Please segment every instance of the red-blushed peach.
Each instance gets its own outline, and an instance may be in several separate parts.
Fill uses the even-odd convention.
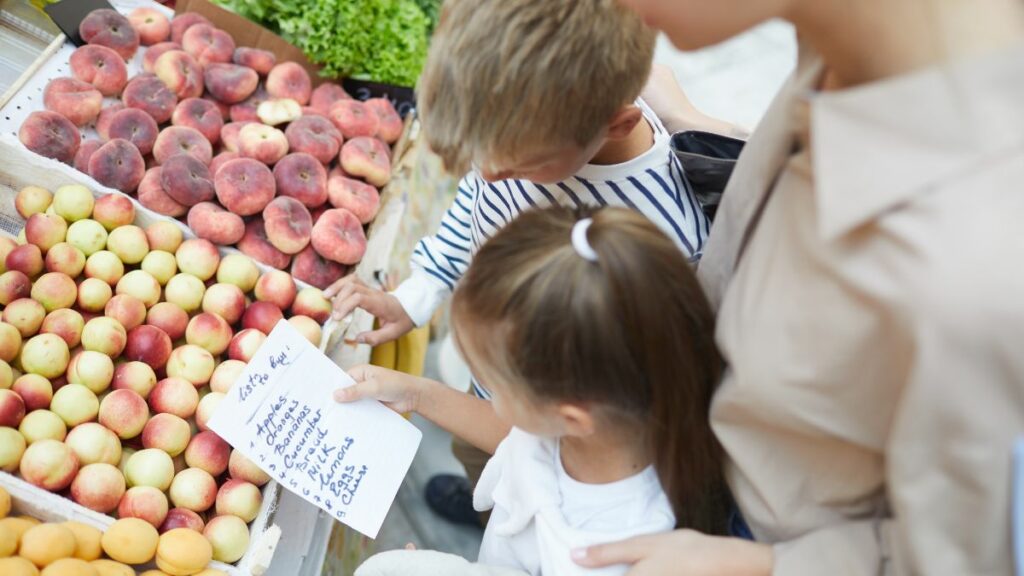
[[[158,382],[151,392],[148,398],[150,407],[154,413],[168,413],[183,418],[190,418],[194,413],[199,401],[198,393],[194,385],[189,381],[179,377],[168,377]]]
[[[256,218],[246,224],[246,232],[242,239],[238,242],[237,247],[242,253],[261,263],[277,269],[286,269],[291,261],[291,257],[277,249],[269,242],[262,218]]]
[[[215,314],[222,318],[229,324],[235,324],[240,320],[246,305],[245,295],[237,285],[225,283],[218,283],[210,286],[206,291],[203,297],[202,306],[203,311]]]
[[[144,399],[148,397],[152,389],[156,385],[157,379],[153,368],[141,361],[129,361],[116,365],[111,386],[114,390],[128,389],[134,392]]]
[[[23,401],[26,411],[31,412],[37,410],[48,408],[52,400],[53,390],[50,381],[46,378],[36,374],[23,374],[14,381],[11,386],[11,390],[19,395]]]
[[[38,213],[29,217],[24,227],[26,241],[37,246],[44,253],[48,251],[55,245],[65,240],[68,225],[64,219],[54,214]]]
[[[190,274],[205,282],[214,276],[220,262],[220,255],[216,247],[207,240],[197,238],[184,241],[175,253],[179,270],[184,273]]]
[[[276,193],[276,185],[273,173],[263,162],[250,158],[239,158],[225,163],[220,169],[214,180],[217,197],[221,204],[231,212],[240,216],[246,216],[260,213],[274,197]],[[245,128],[258,125],[250,124]]]
[[[159,129],[154,118],[142,110],[134,108],[129,108],[119,111],[111,117],[107,129],[107,138],[112,139],[124,139],[134,145],[143,156],[151,153],[159,133]]]
[[[159,214],[174,217],[182,216],[187,213],[188,208],[179,203],[165,192],[162,182],[162,169],[159,165],[148,170],[139,185],[137,191],[138,200],[145,207]]]
[[[155,44],[146,49],[143,58],[143,70],[147,73],[152,73],[157,59],[163,54],[169,51],[176,50],[182,50],[181,44],[174,42],[168,41]]]
[[[248,548],[250,537],[247,524],[240,518],[232,515],[220,515],[210,520],[204,529],[203,534],[211,544],[213,551],[213,560],[229,563],[233,563],[239,560],[245,553]]]
[[[212,431],[203,431],[194,436],[185,451],[185,460],[189,467],[201,469],[215,477],[219,476],[227,470],[231,448],[225,441]]]
[[[112,288],[105,282],[97,278],[87,278],[78,285],[77,304],[79,308],[87,312],[97,313],[102,311],[110,299],[113,295]]]
[[[197,311],[200,307],[205,291],[205,286],[203,281],[193,275],[186,273],[179,273],[170,279],[166,285],[164,299],[168,302],[175,304],[182,308],[186,312],[191,313]]]
[[[111,9],[98,9],[91,12],[82,20],[79,26],[79,33],[82,40],[89,44],[105,46],[112,49],[120,55],[122,59],[128,60],[132,58],[139,46],[139,36],[127,18],[115,10]]]
[[[224,361],[218,365],[211,378],[210,385],[212,393],[219,393],[223,395],[228,393],[236,380],[241,376],[246,366],[244,362],[237,360],[230,359]]]
[[[274,175],[278,195],[293,198],[309,209],[321,205],[328,199],[328,182],[326,169],[318,159],[308,153],[292,153],[281,159],[274,168]]]
[[[73,480],[79,469],[77,458],[68,446],[61,442],[50,439],[43,439],[32,444],[25,450],[20,463],[20,474],[26,481],[43,489],[56,492],[67,488]]]
[[[166,302],[162,302],[155,305],[149,309],[146,320],[147,324],[158,327],[162,330],[171,338],[172,342],[178,340],[184,336],[189,318],[187,313],[178,306],[174,304]]]
[[[115,294],[127,294],[139,299],[148,307],[150,307],[159,301],[161,293],[161,287],[158,281],[149,274],[141,270],[131,270],[124,275],[118,282],[115,289]]]
[[[169,20],[164,14],[154,8],[140,7],[132,11],[128,16],[129,22],[136,31],[142,45],[149,46],[165,41],[170,38],[171,29]]]
[[[234,64],[220,63],[211,63],[206,68],[204,74],[205,85],[210,94],[219,101],[229,105],[243,102],[254,94],[259,84],[259,77],[256,71],[250,68]]]
[[[116,138],[109,141],[102,146],[90,157],[89,166],[89,175],[102,185],[127,193],[132,193],[136,191],[146,172],[144,160],[138,148],[127,140]]]
[[[104,316],[94,318],[86,322],[82,335],[82,345],[84,349],[100,352],[106,354],[112,358],[118,358],[126,345],[127,333],[121,324],[114,319]]]
[[[389,144],[394,144],[401,136],[404,129],[404,125],[401,118],[390,101],[385,98],[372,98],[365,101],[365,105],[373,111],[377,116],[379,120],[379,126],[376,134],[380,139]]]
[[[275,54],[266,50],[244,47],[237,47],[233,54],[232,61],[236,64],[247,67],[252,69],[261,75],[265,75],[269,74],[276,64],[276,58]]]
[[[242,102],[232,105],[229,111],[231,122],[260,122],[257,111],[260,104],[272,98],[262,87],[258,87],[256,91],[248,98]]]
[[[322,331],[320,324],[307,316],[297,315],[291,317],[287,320],[293,327],[315,347],[319,347],[321,343]]]
[[[6,322],[0,322],[0,360],[10,363],[16,358],[22,343],[22,338],[20,333],[16,327]]]
[[[15,198],[15,208],[18,213],[23,219],[27,219],[34,214],[44,212],[49,208],[53,200],[53,194],[47,189],[37,186],[27,186],[20,189]]]
[[[336,101],[328,112],[328,117],[335,125],[346,139],[358,137],[370,137],[375,135],[379,128],[380,121],[376,113],[370,109],[362,102],[352,99]]]
[[[242,317],[242,321],[241,325],[243,329],[255,329],[268,336],[278,322],[284,318],[281,308],[270,302],[262,301],[258,301],[249,305]]]
[[[175,415],[167,413],[161,413],[153,416],[146,424],[142,433],[142,443],[145,448],[156,448],[167,452],[170,456],[174,457],[183,452],[191,438],[191,430],[189,424],[183,419]]]
[[[371,137],[358,137],[345,142],[341,149],[340,158],[342,168],[350,175],[364,178],[368,183],[377,187],[382,187],[390,181],[391,175],[391,163],[389,151],[386,146],[381,140]]]
[[[331,302],[324,296],[322,289],[314,287],[304,288],[298,292],[291,308],[292,315],[302,315],[310,317],[321,325],[329,319],[332,309]]]
[[[192,317],[186,330],[186,342],[204,349],[214,356],[218,356],[227,350],[229,344],[234,335],[233,331],[227,321],[214,313],[204,312]]]
[[[171,121],[173,125],[190,127],[198,131],[209,140],[211,144],[216,144],[220,138],[220,132],[224,124],[220,111],[213,102],[199,98],[187,98],[180,101],[173,114]]]
[[[308,72],[300,65],[294,62],[285,62],[276,65],[267,75],[266,86],[267,91],[273,98],[286,98],[294,100],[301,105],[307,104],[311,98],[312,84]]]
[[[271,270],[260,277],[253,291],[257,301],[272,303],[281,310],[287,310],[295,300],[297,291],[294,280],[289,273],[278,270]]]
[[[130,265],[140,264],[149,250],[148,241],[144,230],[140,227],[128,224],[112,230],[108,235],[107,248],[121,259],[123,263]]]
[[[360,261],[366,249],[366,239],[362,226],[357,217],[344,208],[327,210],[314,225],[311,238],[311,244],[318,253],[325,258],[341,264],[352,265]]]
[[[268,166],[273,165],[288,153],[288,141],[281,130],[255,122],[244,125],[239,133],[239,151],[242,156],[254,159]]]
[[[82,142],[73,160],[72,165],[77,171],[88,174],[88,163],[93,153],[101,147],[103,142],[97,139],[89,139]]]
[[[95,129],[101,140],[105,142],[110,139],[109,132],[109,128],[113,118],[116,114],[127,108],[123,102],[119,101],[102,108],[95,122]]]
[[[333,83],[325,82],[312,91],[310,102],[310,106],[325,116],[329,113],[333,104],[341,100],[351,99],[351,97],[340,85]]]
[[[254,328],[240,330],[232,340],[228,349],[228,357],[233,360],[237,360],[248,363],[267,337],[264,333]]]
[[[178,248],[183,240],[183,233],[180,227],[171,222],[163,221],[158,221],[151,224],[146,227],[146,234],[151,250],[163,251],[168,252],[173,254]]]
[[[146,486],[138,486],[128,489],[122,498],[118,506],[118,518],[139,518],[158,528],[166,519],[169,507],[168,501],[164,493],[154,487]]]
[[[230,111],[231,105],[218,100],[211,95],[208,90],[201,98],[213,104],[221,115],[221,118],[224,123],[230,122]]]
[[[240,135],[242,128],[251,122],[231,122],[223,126],[220,135],[220,140],[225,151],[237,153],[240,147]]]
[[[92,217],[109,231],[120,226],[130,225],[135,220],[135,208],[133,203],[128,197],[120,195],[110,194],[101,197],[95,201]]]
[[[26,414],[26,408],[23,400],[20,395],[13,391],[8,389],[0,389],[0,426],[6,427],[17,428]]]
[[[213,416],[219,405],[225,396],[224,394],[215,392],[210,392],[202,397],[196,411],[195,418],[197,428],[201,431],[209,431],[208,425],[210,420]]]
[[[379,209],[380,196],[376,187],[356,179],[343,176],[339,170],[332,170],[328,182],[328,195],[330,203],[334,208],[342,208],[346,209],[356,216],[362,224],[366,224],[372,221]]]
[[[70,308],[74,305],[78,295],[78,290],[73,279],[63,273],[49,272],[39,277],[33,285],[30,295],[33,299],[42,304],[47,313],[60,309]]]
[[[188,468],[178,473],[173,480],[168,493],[173,506],[200,512],[204,512],[213,506],[216,498],[217,486],[215,479],[207,471],[197,468]]]
[[[103,311],[105,316],[115,319],[126,331],[130,331],[142,324],[146,317],[147,312],[145,303],[135,296],[128,294],[116,294],[110,299],[105,306]]]
[[[84,269],[84,273],[86,277],[95,278],[100,278],[112,286],[116,285],[119,280],[124,276],[124,265],[112,252],[104,250],[100,250],[88,256],[86,262]]]
[[[70,493],[73,501],[83,506],[101,513],[106,513],[115,509],[125,493],[125,480],[122,474],[115,466],[104,463],[95,463],[82,466],[71,485]]]
[[[13,368],[5,361],[0,361],[0,389],[11,389],[16,377]]]
[[[289,124],[285,131],[291,152],[305,153],[310,155],[324,165],[330,164],[339,154],[343,140],[341,133],[328,119],[322,116],[304,116]]]
[[[194,205],[190,210],[188,216],[188,225],[195,233],[197,237],[205,239],[219,245],[233,245],[241,239],[245,231],[245,224],[241,217],[222,208],[218,204],[211,202],[205,202]]]
[[[200,24],[191,27],[184,33],[181,43],[185,51],[191,55],[204,67],[214,63],[223,63],[230,62],[235,49],[235,43],[230,34],[211,25]]]
[[[81,314],[77,311],[70,309],[59,309],[53,311],[46,315],[40,327],[40,333],[47,334],[54,334],[62,338],[67,344],[69,348],[77,347],[80,343],[82,333],[84,329],[84,320]]]
[[[26,341],[23,345],[19,358],[21,369],[26,373],[38,374],[47,378],[56,378],[63,375],[68,366],[70,359],[70,354],[66,341],[54,334],[37,334]]]
[[[29,150],[39,155],[69,164],[73,161],[81,142],[81,136],[74,124],[62,115],[48,111],[37,111],[31,113],[22,124],[18,133],[20,142]]]
[[[236,286],[244,293],[251,292],[260,274],[259,270],[252,258],[244,254],[228,254],[222,260],[218,268],[217,275],[217,282],[231,284]]]
[[[156,370],[162,369],[166,364],[172,350],[172,342],[169,336],[160,328],[150,325],[139,325],[128,332],[124,356],[126,360],[142,362]]]
[[[181,126],[170,126],[161,131],[154,146],[153,154],[158,163],[162,165],[173,156],[180,154],[187,154],[194,157],[205,165],[208,165],[212,158],[212,145],[200,132],[192,128]]]
[[[203,94],[204,86],[202,64],[185,51],[169,51],[162,54],[154,63],[153,72],[179,99],[198,98]]]
[[[30,298],[19,298],[8,304],[4,309],[2,315],[2,321],[16,327],[24,340],[37,334],[39,329],[46,314],[42,305]]]
[[[171,22],[171,38],[173,42],[181,43],[184,35],[189,28],[193,26],[202,24],[211,25],[211,22],[205,17],[200,14],[193,12],[186,12],[175,16]]]
[[[262,495],[259,488],[252,483],[241,480],[231,479],[226,482],[220,487],[216,500],[216,514],[221,515],[231,515],[236,516],[247,522],[253,521],[258,514],[262,503]]]
[[[118,53],[104,46],[96,45],[86,45],[78,48],[71,54],[69,62],[72,73],[77,80],[93,85],[103,96],[117,97],[127,84],[128,77],[127,68],[124,61]]]
[[[161,167],[161,181],[164,191],[175,201],[184,206],[190,207],[213,199],[215,195],[214,185],[206,164],[190,154],[178,154],[165,160]]]
[[[18,270],[9,270],[0,275],[0,305],[5,306],[18,299],[28,297],[31,292],[31,281],[27,275]]]
[[[312,226],[312,220],[308,210],[302,203],[295,199],[287,196],[280,196],[269,203],[263,211],[264,224],[269,242],[276,248],[286,254],[294,254],[299,252],[309,243]]]
[[[270,481],[270,476],[263,471],[254,463],[237,450],[233,450],[229,458],[229,473],[231,478],[248,482],[261,487]]]
[[[166,518],[159,528],[160,533],[162,534],[175,529],[184,528],[201,533],[205,526],[205,523],[200,515],[193,511],[183,508],[172,508],[168,513]]]
[[[175,349],[168,360],[166,369],[169,379],[183,379],[198,388],[208,383],[212,375],[216,362],[210,352],[199,346],[191,344],[185,344]],[[194,414],[195,405],[191,409]],[[198,403],[198,396],[195,402]]]
[[[129,486],[150,486],[163,491],[168,490],[174,475],[174,466],[171,458],[167,453],[157,449],[143,449],[131,455],[124,467],[124,473]]]
[[[221,167],[227,162],[242,157],[238,152],[224,151],[212,158],[209,168],[211,176],[215,178]]]
[[[139,109],[149,114],[159,125],[169,121],[178,102],[177,96],[155,74],[146,73],[137,76],[130,80],[122,94],[122,100],[126,107]]]
[[[143,396],[134,390],[126,388],[114,390],[105,396],[100,405],[98,416],[99,423],[111,431],[119,438],[123,440],[134,438],[140,434],[149,418],[149,409]]]
[[[67,435],[65,441],[79,459],[79,463],[83,466],[98,463],[102,463],[114,466],[120,462],[122,448],[120,441],[115,433],[100,423],[92,422],[87,422],[75,426]]]

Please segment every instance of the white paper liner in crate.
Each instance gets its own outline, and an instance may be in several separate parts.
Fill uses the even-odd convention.
[[[31,153],[7,133],[0,136],[0,232],[16,237],[24,226],[24,221],[14,208],[14,201],[17,191],[28,185],[40,186],[52,191],[66,184],[81,184],[92,190],[95,197],[123,193],[102,186],[68,165]],[[271,523],[280,493],[280,486],[272,481],[263,488],[263,503],[259,515],[250,525],[250,546],[245,556],[234,566],[215,562],[215,567],[234,576],[249,575],[260,576],[270,565],[274,550],[281,536],[281,530]],[[113,518],[88,510],[67,499],[32,486],[8,474],[0,473],[0,486],[16,491],[25,502],[21,505],[29,507],[38,505],[46,515],[43,519],[74,519],[102,528],[113,522]],[[186,238],[195,238],[194,234],[181,222],[148,210],[132,198],[136,211],[136,224],[144,227],[156,221],[171,221],[181,228]],[[235,249],[221,248],[221,254],[238,253]],[[270,268],[257,263],[264,272]]]

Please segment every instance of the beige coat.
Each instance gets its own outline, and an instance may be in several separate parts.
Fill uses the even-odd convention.
[[[1024,432],[1024,48],[835,93],[813,94],[822,69],[819,59],[805,51],[794,79],[781,93],[741,159],[721,207],[699,273],[719,314],[718,341],[729,368],[712,407],[713,424],[730,457],[729,481],[757,539],[776,544],[776,575],[965,575],[1012,574],[1010,521],[1012,445]],[[752,221],[759,222],[736,267],[742,241]],[[754,216],[764,197],[769,198],[759,221]]]

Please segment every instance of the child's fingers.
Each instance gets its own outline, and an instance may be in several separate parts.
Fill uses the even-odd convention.
[[[597,568],[621,564],[633,564],[647,557],[650,553],[652,542],[649,537],[638,537],[622,541],[572,550],[572,558],[580,566],[591,568]]]
[[[335,390],[333,396],[335,401],[341,403],[349,403],[368,398],[373,399],[378,399],[378,392],[380,387],[375,379],[368,379],[348,387]]]
[[[352,284],[360,283],[360,281],[354,272],[336,281],[327,288],[324,292],[324,296],[329,299],[334,297],[344,286]]]
[[[389,323],[384,326],[376,330],[362,333],[357,336],[357,342],[371,346],[375,346],[395,340],[400,337],[405,333],[401,325],[394,323]]]

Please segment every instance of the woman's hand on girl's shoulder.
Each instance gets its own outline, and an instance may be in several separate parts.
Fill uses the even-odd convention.
[[[348,370],[348,374],[356,381],[354,385],[336,390],[333,395],[336,402],[348,403],[366,399],[378,400],[396,412],[405,413],[418,411],[423,394],[433,381],[400,372],[371,365],[362,365]]]
[[[575,563],[588,568],[598,568],[621,564],[633,565],[627,576],[770,576],[773,566],[773,552],[770,546],[740,539],[710,536],[691,530],[679,530],[672,532],[642,536],[618,542],[574,550],[573,555]]]

